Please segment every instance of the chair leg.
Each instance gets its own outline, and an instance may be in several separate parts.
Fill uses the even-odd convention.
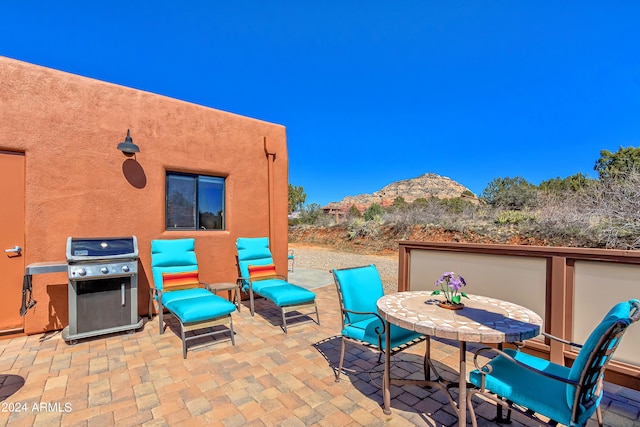
[[[603,418],[601,408],[599,404],[596,409],[596,416],[598,424],[601,427],[603,427]]]
[[[466,405],[469,411],[472,424],[473,427],[477,427],[477,420],[473,406],[472,402],[472,398],[475,393],[472,389],[468,394],[467,397],[467,405]],[[495,405],[499,408],[500,408],[500,405]]]
[[[250,295],[250,310],[251,316],[254,316],[254,295],[252,290],[251,289],[249,293]]]
[[[160,306],[158,311],[159,327],[159,333],[162,334],[164,333],[163,313],[163,311],[162,306],[161,308]]]
[[[284,330],[285,334],[289,333],[288,332],[287,330],[286,319],[285,313],[283,308],[281,308],[282,323],[283,323],[282,329]]]
[[[507,415],[506,419],[503,415],[503,409],[502,405],[498,404],[496,404],[496,422],[502,424],[510,424],[511,422],[511,409],[507,408]]]
[[[339,377],[341,373],[343,365],[345,350],[345,340],[343,336],[342,339],[341,350],[339,364],[337,372],[335,374],[335,382],[339,382],[340,381]]]
[[[181,336],[183,347],[183,358],[186,359],[187,357],[187,347],[185,331],[184,325],[180,321],[181,327]]]
[[[236,307],[237,311],[240,312],[240,302],[238,294],[238,288],[236,285],[236,287],[233,291],[233,302]]]
[[[152,318],[152,313],[153,295],[153,291],[150,290],[149,306],[148,311],[148,319],[151,320]]]
[[[320,325],[319,314],[317,303],[315,303],[315,307],[317,322],[318,325]]]
[[[233,319],[231,315],[229,315],[230,319],[230,326],[231,339],[232,345],[235,346],[235,340],[234,335],[235,335],[233,327]]]

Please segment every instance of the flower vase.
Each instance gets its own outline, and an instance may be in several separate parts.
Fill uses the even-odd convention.
[[[442,301],[438,303],[440,307],[451,310],[459,310],[465,307],[463,303],[455,303],[448,301]]]

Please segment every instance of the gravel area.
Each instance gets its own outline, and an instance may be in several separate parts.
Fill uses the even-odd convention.
[[[334,268],[338,268],[353,267],[372,264],[376,265],[381,277],[384,287],[385,293],[397,292],[398,266],[398,260],[397,255],[391,256],[369,255],[343,252],[321,247],[305,245],[293,243],[289,243],[289,249],[294,249],[295,261],[295,267],[316,269],[328,271]]]

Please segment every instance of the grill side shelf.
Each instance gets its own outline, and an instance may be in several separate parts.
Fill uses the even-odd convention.
[[[53,262],[40,262],[29,264],[25,269],[25,274],[23,280],[22,298],[20,310],[20,316],[24,317],[29,309],[35,306],[37,302],[32,297],[32,275],[37,274],[42,274],[62,272],[66,272],[68,267],[67,263],[62,261],[57,261]]]

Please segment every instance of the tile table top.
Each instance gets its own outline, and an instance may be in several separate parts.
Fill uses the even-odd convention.
[[[534,312],[522,306],[490,297],[472,295],[463,300],[464,308],[459,310],[452,310],[440,307],[438,303],[443,300],[443,296],[432,296],[430,291],[410,291],[386,295],[378,300],[377,305],[379,314],[392,324],[430,336],[468,342],[491,343],[522,341],[539,335],[542,324],[542,318]]]

